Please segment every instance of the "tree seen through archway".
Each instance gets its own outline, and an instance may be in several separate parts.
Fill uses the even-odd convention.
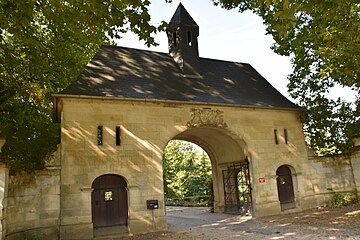
[[[164,189],[165,199],[167,200],[167,204],[175,204],[186,205],[193,204],[205,206],[212,201],[212,177],[211,162],[206,152],[199,146],[190,142],[179,140],[171,140],[168,144],[164,152],[163,160],[164,174]]]

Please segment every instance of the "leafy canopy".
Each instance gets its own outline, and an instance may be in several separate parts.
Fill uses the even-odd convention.
[[[303,119],[305,124],[304,129],[309,141],[310,146],[319,154],[330,154],[349,153],[352,149],[351,137],[359,132],[360,126],[360,38],[360,5],[358,0],[313,0],[309,1],[297,0],[212,0],[215,5],[220,5],[227,9],[237,8],[241,11],[250,10],[262,17],[267,28],[267,33],[272,35],[275,41],[273,49],[276,53],[292,57],[293,72],[289,77],[288,89],[291,96],[296,100],[299,105],[305,109]],[[329,92],[334,91],[334,87],[350,87],[356,96],[354,101],[346,101],[339,98],[335,99],[330,97]]]
[[[5,135],[7,140],[2,150],[6,161],[14,169],[36,169],[41,167],[44,156],[55,149],[58,142],[59,125],[52,123],[52,94],[60,91],[76,78],[85,65],[95,53],[101,44],[115,38],[120,38],[122,33],[133,30],[148,45],[155,44],[152,34],[163,28],[164,24],[157,28],[149,23],[150,17],[147,7],[151,2],[146,0],[89,0],[85,1],[71,0],[29,0],[25,1],[9,0],[1,0],[0,5],[0,134]]]
[[[209,185],[212,181],[211,162],[206,152],[195,145],[189,142],[177,140],[171,140],[164,151],[163,160],[164,188],[165,198],[178,198],[198,196],[206,196],[210,195],[209,189]]]

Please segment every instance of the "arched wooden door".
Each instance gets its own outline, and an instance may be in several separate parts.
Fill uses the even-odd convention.
[[[292,176],[290,168],[284,165],[278,168],[276,172],[277,176],[277,181],[278,195],[282,210],[293,208],[295,207],[295,203],[294,192]]]
[[[93,190],[92,195],[92,216],[93,224],[94,228],[114,226],[121,225],[127,225],[128,221],[128,205],[127,198],[126,181],[121,177],[117,175],[111,174],[107,174],[99,177],[95,179],[92,185]]]

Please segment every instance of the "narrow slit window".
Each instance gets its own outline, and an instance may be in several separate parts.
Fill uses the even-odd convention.
[[[98,126],[97,131],[97,141],[98,145],[102,145],[103,143],[103,128],[102,126]]]
[[[119,146],[121,145],[121,130],[120,126],[117,126],[116,129],[116,145]]]
[[[274,129],[274,133],[275,143],[278,144],[279,144],[278,139],[277,133],[277,129]]]
[[[176,46],[177,45],[177,41],[176,40],[177,36],[176,32],[173,32],[173,45]]]
[[[188,46],[192,46],[192,38],[191,33],[189,30],[187,33]]]
[[[287,129],[284,129],[284,131],[285,143],[288,144],[288,133]]]

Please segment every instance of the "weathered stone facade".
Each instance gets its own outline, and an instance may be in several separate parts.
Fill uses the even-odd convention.
[[[23,239],[30,236],[58,238],[59,221],[60,213],[60,156],[59,151],[50,157],[45,169],[31,173],[22,172],[16,175],[8,176],[7,197],[6,201],[7,203],[5,214],[6,226],[5,224],[6,235],[6,239]]]
[[[350,157],[337,159],[308,157],[298,111],[293,111],[222,106],[110,100],[85,98],[64,98],[61,103],[63,108],[61,144],[57,153],[44,170],[28,175],[7,176],[6,168],[2,168],[3,185],[8,183],[7,198],[3,198],[3,229],[8,239],[15,239],[24,234],[34,234],[64,239],[89,239],[93,237],[93,230],[91,201],[92,183],[97,177],[107,174],[116,174],[127,180],[128,202],[128,234],[167,229],[163,192],[162,163],[162,154],[168,142],[173,139],[183,139],[199,144],[208,152],[212,162],[215,198],[215,210],[219,212],[224,211],[224,186],[222,172],[228,165],[246,158],[250,161],[253,214],[259,216],[279,214],[307,209],[327,203],[329,197],[332,192],[354,192],[359,185],[359,152]],[[282,212],[277,191],[276,170],[280,165],[288,165],[292,169],[296,207]],[[152,212],[145,207],[148,199],[158,199],[160,207],[154,211],[155,225],[152,221]],[[103,145],[97,145],[97,129],[99,125],[103,126]],[[115,126],[121,126],[121,146],[115,144]],[[274,129],[278,129],[278,144],[274,137]],[[283,129],[287,129],[287,145],[285,138]],[[259,182],[260,177],[266,182]]]
[[[224,211],[224,194],[222,172],[229,164],[249,158],[250,166],[253,206],[253,215],[260,216],[281,213],[277,192],[276,177],[276,169],[282,165],[291,166],[294,171],[296,207],[293,211],[298,211],[314,206],[314,189],[308,186],[312,179],[308,173],[311,166],[307,159],[307,151],[298,112],[294,111],[218,106],[198,105],[175,104],[155,102],[139,102],[92,99],[63,98],[61,103],[62,107],[62,135],[61,154],[62,158],[61,237],[75,236],[76,231],[92,233],[91,206],[91,185],[96,177],[106,174],[118,174],[128,181],[129,225],[129,233],[145,232],[153,229],[151,221],[151,211],[146,209],[146,199],[158,199],[161,207],[155,211],[156,229],[166,229],[166,221],[164,207],[162,169],[162,155],[168,141],[175,139],[189,140],[202,146],[209,154],[212,161],[214,182],[215,202],[215,211]],[[104,128],[103,145],[97,146],[97,128],[100,124]],[[121,126],[121,146],[115,146],[115,126]],[[274,141],[274,129],[279,129],[278,144]],[[194,117],[194,111],[203,111],[202,116]],[[285,142],[284,128],[288,133],[287,145]],[[264,183],[259,183],[258,178],[266,178]],[[213,110],[222,114],[214,114]],[[193,120],[197,118],[204,120]]]
[[[91,185],[96,177],[106,174],[118,174],[128,181],[129,207],[129,233],[147,232],[153,228],[151,221],[151,211],[146,209],[146,199],[158,199],[161,207],[155,211],[156,227],[160,229],[166,229],[163,193],[162,155],[167,143],[172,139],[181,139],[190,140],[202,146],[208,151],[213,163],[213,171],[217,184],[215,188],[215,209],[220,211],[224,209],[222,171],[226,164],[241,161],[248,157],[250,162],[253,188],[254,215],[264,215],[280,213],[277,197],[275,171],[282,164],[291,165],[298,172],[297,177],[301,181],[306,181],[301,173],[307,160],[307,154],[301,125],[298,119],[299,112],[225,107],[217,107],[213,109],[224,113],[218,127],[212,126],[218,123],[218,119],[207,118],[203,125],[192,129],[187,126],[194,119],[192,115],[195,109],[206,109],[210,106],[157,103],[147,103],[124,101],[68,98],[63,100],[61,159],[62,163],[61,230],[63,236],[73,236],[78,231],[91,233],[92,226],[91,215]],[[289,141],[286,145],[281,134],[279,144],[275,144],[273,130],[285,128],[289,130]],[[104,128],[103,145],[97,146],[97,128],[100,124]],[[115,146],[115,126],[121,126],[121,146]],[[302,184],[298,184],[299,202],[303,201],[301,197],[306,191]],[[266,184],[255,181],[260,177],[266,177]]]
[[[342,193],[356,193],[356,182],[354,178],[355,170],[352,165],[355,159],[354,160],[355,155],[351,157],[347,156],[333,157],[319,157],[309,156],[308,166],[305,166],[307,170],[306,173],[311,181],[307,183],[307,187],[309,191],[310,195],[314,202],[318,205],[324,204],[328,199],[329,195],[335,192]],[[311,203],[308,208],[313,207],[314,203]]]

